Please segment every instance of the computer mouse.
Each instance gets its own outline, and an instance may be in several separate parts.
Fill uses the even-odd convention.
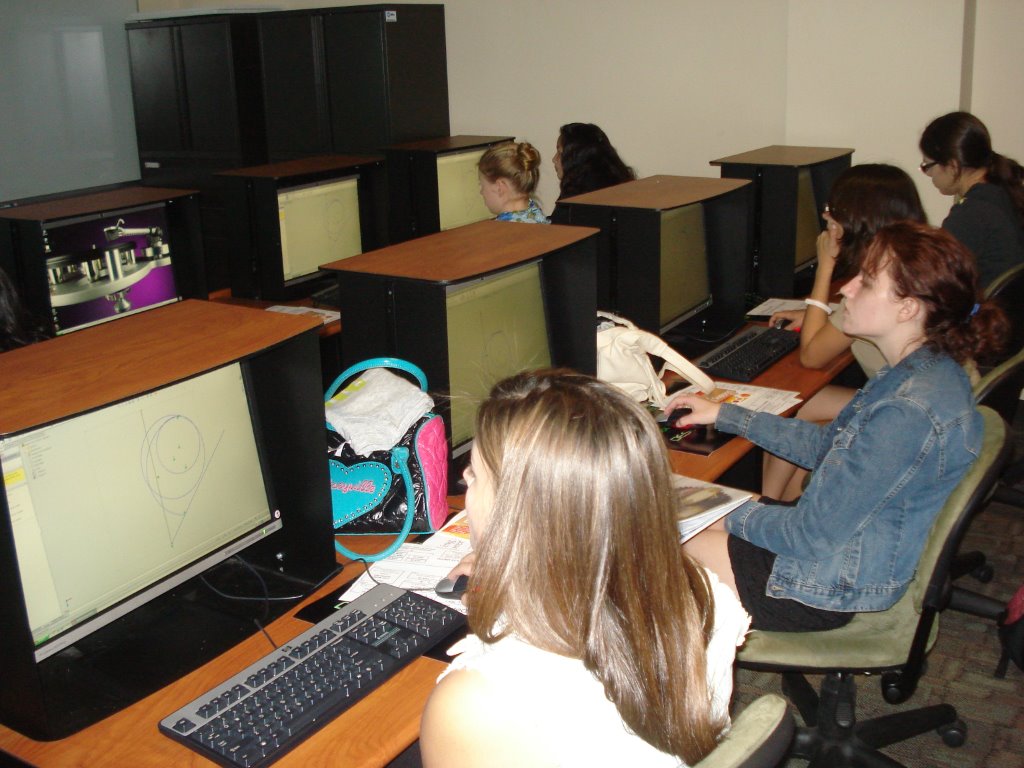
[[[437,596],[443,599],[452,599],[456,600],[460,599],[468,587],[469,577],[467,574],[462,574],[455,579],[445,578],[439,581],[435,587],[435,592]]]
[[[665,419],[665,423],[672,428],[678,428],[677,423],[682,419],[692,413],[692,409],[685,407],[679,407],[668,413]]]
[[[788,325],[788,321],[784,319],[778,319],[772,326],[773,328],[778,329],[784,329]]]

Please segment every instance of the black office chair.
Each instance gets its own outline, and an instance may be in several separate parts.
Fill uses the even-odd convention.
[[[1018,413],[1021,392],[1024,387],[1024,349],[986,374],[974,387],[976,403],[993,408],[1008,424],[1013,425]],[[1010,456],[995,486],[990,500],[1012,505],[1024,509],[1024,493],[1015,486],[1024,478],[1024,459],[1011,440],[1009,449]],[[1005,602],[988,597],[956,585],[951,592],[950,608],[997,622],[1001,620],[1005,609]],[[988,583],[993,577],[993,570],[984,553],[979,551],[959,553],[952,567],[953,579],[969,574],[982,583]]]
[[[984,293],[985,298],[996,300],[1010,319],[1011,325],[1011,336],[1008,342],[1007,349],[1014,351],[1024,347],[1024,263],[1011,268],[1000,275],[985,288]]]
[[[939,704],[857,723],[855,674],[880,672],[883,696],[889,703],[900,703],[912,696],[922,673],[926,655],[938,634],[937,615],[948,605],[952,561],[972,515],[986,500],[1008,456],[1005,422],[993,410],[983,407],[984,441],[980,455],[945,503],[930,531],[915,577],[904,596],[887,611],[859,613],[843,628],[822,632],[752,632],[738,655],[737,664],[752,669],[782,672],[784,693],[793,701],[807,725],[798,728],[788,756],[810,760],[810,768],[900,766],[898,762],[879,752],[880,748],[935,729],[949,746],[960,746],[966,738],[966,727],[951,704]],[[819,696],[808,683],[803,673],[825,673]]]
[[[792,739],[795,728],[794,718],[785,700],[774,694],[765,694],[748,705],[733,721],[729,732],[709,755],[692,768],[773,768],[781,762]]]

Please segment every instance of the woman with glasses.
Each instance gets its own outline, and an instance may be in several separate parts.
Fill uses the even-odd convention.
[[[848,349],[852,350],[866,377],[871,378],[884,363],[881,354],[872,343],[846,334],[841,330],[843,307],[834,313],[829,303],[833,281],[857,273],[867,245],[877,230],[890,223],[902,220],[927,222],[914,181],[905,172],[894,166],[882,164],[864,164],[851,167],[842,173],[833,184],[823,216],[826,227],[817,240],[818,261],[814,284],[804,310],[780,312],[772,316],[770,323],[788,322],[801,327],[800,360],[808,368],[823,368]],[[800,495],[806,471],[767,452],[764,459],[762,494],[775,499],[790,502]],[[853,397],[854,389],[830,384],[808,401],[798,413],[797,418],[813,422],[830,422]]]
[[[953,196],[955,202],[942,226],[971,250],[977,259],[980,283],[983,288],[1008,269],[1024,261],[1024,168],[1014,160],[993,151],[989,131],[978,118],[967,112],[953,112],[935,119],[924,130],[919,143],[923,158],[920,168],[942,194]]]

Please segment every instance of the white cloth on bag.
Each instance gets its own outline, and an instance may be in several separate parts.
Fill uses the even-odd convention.
[[[349,442],[356,453],[364,455],[394,447],[413,424],[433,407],[434,402],[428,394],[404,379],[382,368],[375,368],[364,372],[328,401],[325,407],[327,420],[336,431]]]

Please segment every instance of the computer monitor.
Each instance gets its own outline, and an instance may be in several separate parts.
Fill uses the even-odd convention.
[[[305,299],[331,283],[318,269],[319,265],[351,257],[383,244],[384,174],[382,157],[333,155],[301,159],[226,171],[217,175],[223,179],[232,248],[230,266],[231,294],[238,297],[285,301]]]
[[[280,234],[282,273],[286,287],[297,280],[318,274],[319,264],[346,258],[362,252],[362,246],[359,213],[358,177],[347,177],[342,179],[319,182],[280,189],[277,194]]]
[[[476,410],[496,382],[523,370],[551,367],[551,355],[547,317],[544,306],[539,263],[535,263],[451,286],[446,290],[447,335],[452,444],[457,447],[465,445],[473,436]]]
[[[164,204],[121,212],[113,215],[51,223],[46,230],[48,253],[45,260],[51,319],[56,333],[61,334],[112,320],[179,300],[173,265],[174,253],[165,238],[168,229]]]
[[[690,334],[690,324],[711,338],[734,328],[743,319],[752,255],[751,185],[746,181],[661,175],[644,178],[559,201],[553,220],[570,224],[598,227],[598,303],[601,308],[620,314],[653,333],[666,333],[678,328]]]
[[[33,314],[57,336],[193,297],[206,298],[205,264],[201,241],[198,194],[189,190],[117,185],[18,201],[0,209],[0,264],[17,285],[22,300]]]
[[[659,323],[661,332],[666,332],[712,304],[712,294],[710,288],[709,273],[703,209],[699,203],[662,212],[661,217],[659,304]]]
[[[336,569],[331,533],[329,479],[322,449],[308,439],[324,424],[317,327],[310,321],[211,302],[186,301],[0,355],[0,473],[0,626],[0,721],[34,739],[59,739],[135,702],[228,650],[284,611]]]
[[[478,164],[485,151],[481,149],[439,155],[437,159],[437,191],[439,218],[439,229],[442,231],[488,219],[494,216],[486,206],[480,193],[478,170]]]
[[[771,145],[710,161],[712,165],[720,165],[722,178],[749,179],[754,187],[754,258],[750,275],[752,286],[751,302],[758,303],[762,298],[803,296],[810,290],[814,274],[811,268],[816,262],[816,239],[823,226],[820,218],[828,194],[836,178],[851,165],[852,148]]]
[[[461,135],[408,142],[386,148],[389,195],[389,218],[390,242],[395,243],[481,221],[493,217],[484,204],[479,189],[477,165],[484,152],[492,146],[513,140],[506,136],[466,136]]]
[[[4,507],[11,520],[21,586],[37,663],[51,656],[147,602],[282,528],[281,515],[269,497],[241,365],[237,363],[167,387],[34,429],[0,437],[0,459],[4,480]]]
[[[343,368],[371,357],[392,356],[408,360],[424,370],[437,407],[445,421],[453,456],[461,456],[470,446],[477,406],[497,381],[521,370],[550,366],[565,366],[593,374],[596,368],[595,320],[596,304],[596,231],[584,227],[536,226],[505,222],[485,221],[419,238],[324,267],[336,273],[345,327],[341,355]]]
[[[794,253],[794,272],[801,272],[817,262],[817,239],[822,230],[823,224],[820,214],[824,207],[824,202],[819,206],[816,196],[810,168],[800,168],[797,175],[796,226],[796,233]]]

